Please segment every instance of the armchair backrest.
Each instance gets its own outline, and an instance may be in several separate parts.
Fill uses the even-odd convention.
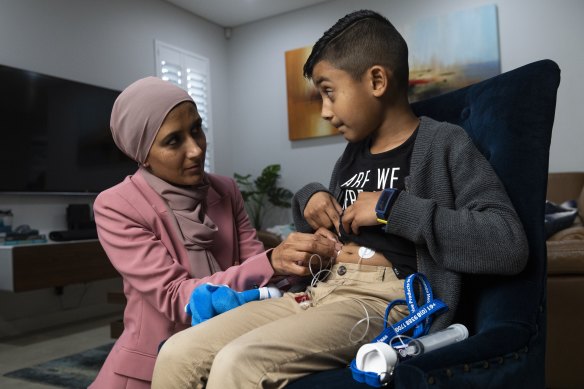
[[[463,280],[463,300],[456,320],[470,325],[471,334],[486,331],[491,327],[507,323],[523,326],[532,337],[540,337],[536,346],[545,348],[545,305],[546,253],[544,223],[544,208],[548,171],[549,150],[555,110],[556,95],[560,80],[560,70],[556,63],[549,59],[532,63],[462,89],[440,96],[413,104],[414,111],[419,115],[424,115],[458,124],[466,130],[479,149],[492,165],[505,187],[517,211],[525,229],[529,243],[530,254],[527,268],[517,277],[507,277],[465,276]],[[541,363],[541,373],[543,377],[543,351],[537,363]]]

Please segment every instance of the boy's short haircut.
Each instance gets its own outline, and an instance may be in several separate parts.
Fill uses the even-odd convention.
[[[324,60],[330,62],[333,66],[350,74],[353,79],[360,80],[366,70],[375,65],[380,65],[390,70],[393,74],[393,78],[400,90],[407,90],[409,74],[408,59],[408,48],[404,39],[387,18],[373,11],[367,10],[361,10],[349,14],[340,19],[329,29],[323,35],[315,44],[309,57],[304,65],[303,73],[306,78],[311,79],[313,70],[317,63]]]

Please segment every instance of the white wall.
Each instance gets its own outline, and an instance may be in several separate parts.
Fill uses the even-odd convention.
[[[319,181],[327,184],[333,164],[342,151],[345,143],[340,136],[298,141],[288,141],[284,52],[288,50],[311,45],[340,17],[359,8],[373,9],[387,16],[400,31],[419,19],[493,3],[497,5],[499,22],[501,67],[503,72],[540,59],[549,58],[555,60],[562,70],[562,82],[558,92],[557,111],[550,158],[550,171],[584,170],[584,138],[581,124],[584,120],[582,92],[584,88],[584,53],[581,42],[584,37],[584,24],[580,22],[584,11],[584,0],[565,0],[557,2],[542,0],[508,0],[502,1],[464,0],[367,0],[359,1],[337,0],[236,28],[229,43],[229,72],[232,93],[228,96],[231,108],[233,156],[236,171],[256,174],[266,164],[280,162],[283,166],[283,184],[294,191],[311,181]]]
[[[161,0],[106,0],[102,1],[84,0],[0,0],[0,64],[21,68],[73,80],[120,90],[135,80],[155,73],[154,40],[157,39],[207,57],[211,64],[213,105],[225,107],[227,100],[227,42],[224,38],[223,29]],[[65,286],[62,296],[49,289],[20,293],[0,292],[0,338],[49,326],[57,325],[63,322],[121,311],[120,307],[105,304],[106,290],[121,288],[119,280],[107,280],[83,285]],[[91,203],[93,198],[86,196],[12,196],[0,195],[0,209],[13,209],[14,225],[27,224],[45,233],[52,230],[66,229],[65,210],[68,203]],[[217,171],[232,174],[231,150],[228,134],[224,129],[229,128],[226,115],[214,115],[216,152],[223,157],[215,164]]]

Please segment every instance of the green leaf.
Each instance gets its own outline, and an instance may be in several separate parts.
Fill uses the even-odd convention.
[[[293,193],[286,188],[278,187],[277,183],[280,178],[281,165],[277,164],[273,164],[265,167],[257,178],[253,182],[250,174],[242,175],[234,172],[234,177],[240,189],[251,221],[256,229],[260,229],[263,220],[269,207],[273,206],[285,208],[290,208]]]

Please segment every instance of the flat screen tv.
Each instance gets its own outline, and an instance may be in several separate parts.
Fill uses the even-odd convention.
[[[0,192],[23,193],[81,193],[94,194],[114,185],[136,170],[137,164],[119,151],[113,142],[109,126],[111,110],[119,91],[50,76],[16,68],[0,65]]]

